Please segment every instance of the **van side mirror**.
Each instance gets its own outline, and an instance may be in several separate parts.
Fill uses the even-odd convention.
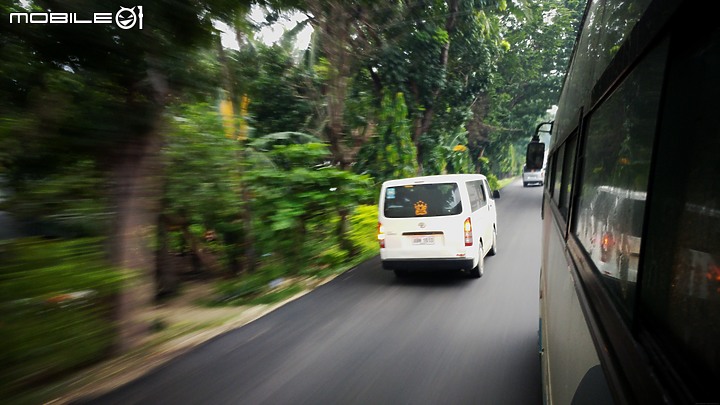
[[[499,190],[494,190],[492,193],[492,195],[494,199],[498,199],[500,198],[500,194]]]

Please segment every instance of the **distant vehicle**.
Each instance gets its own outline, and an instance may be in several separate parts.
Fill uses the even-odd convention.
[[[540,274],[540,350],[544,404],[600,403],[605,404],[675,404],[720,403],[720,203],[720,185],[717,174],[720,169],[720,113],[720,26],[715,15],[697,12],[697,3],[685,0],[589,0],[587,5],[552,125],[543,198],[542,256]],[[528,147],[528,161],[540,161],[542,147]]]
[[[592,201],[577,215],[576,236],[587,246],[588,253],[602,275],[607,278],[606,283],[616,294],[626,299],[630,292],[629,286],[636,284],[642,232],[642,218],[645,207],[646,193],[608,186],[598,186],[593,193],[588,192],[588,196]]]
[[[482,277],[484,270],[484,258],[486,254],[493,255],[497,252],[497,218],[494,198],[499,198],[499,191],[491,192],[486,176],[476,174],[459,174],[418,177],[386,181],[382,186],[379,204],[379,216],[378,237],[383,268],[394,271],[398,277],[413,271],[433,271],[464,270],[473,278]]]
[[[529,170],[527,166],[523,166],[523,186],[526,187],[532,184],[538,184],[542,186],[544,183],[545,172],[545,168],[535,169],[530,169]]]

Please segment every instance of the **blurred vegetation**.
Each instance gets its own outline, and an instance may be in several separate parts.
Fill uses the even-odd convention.
[[[357,254],[353,257],[349,257],[348,253],[340,248],[338,239],[327,233],[313,232],[312,243],[305,245],[307,250],[302,266],[272,254],[265,255],[260,271],[239,278],[218,283],[216,297],[208,303],[212,305],[244,305],[256,303],[269,303],[281,300],[302,291],[302,280],[307,277],[324,277],[335,274],[357,265],[379,253],[376,236],[377,226],[377,208],[374,204],[357,206],[350,217],[349,238],[357,249]],[[330,222],[337,222],[339,218],[333,218]],[[292,263],[292,267],[288,267],[288,263]]]
[[[144,4],[145,29],[121,30],[112,24],[0,24],[0,214],[12,216],[13,233],[38,237],[0,242],[0,343],[4,346],[0,378],[0,397],[101,358],[112,349],[126,350],[133,345],[125,328],[135,327],[152,299],[166,299],[178,293],[182,283],[201,277],[219,280],[214,305],[252,304],[280,300],[299,291],[303,279],[330,276],[377,254],[377,188],[386,179],[424,174],[481,172],[496,189],[499,180],[520,173],[524,145],[557,97],[584,2],[580,0],[546,0],[529,3],[491,0],[368,2],[182,0],[169,12],[164,2]],[[115,0],[69,2],[0,0],[3,16],[13,12],[104,12],[119,9]],[[265,44],[255,38],[263,24],[284,19],[290,12],[309,15],[275,44]],[[239,44],[238,50],[222,47],[216,22],[229,24]],[[305,26],[314,28],[308,48],[295,50],[295,36]],[[258,23],[248,18],[252,7],[265,7],[267,21]]]
[[[0,397],[8,398],[33,384],[58,375],[70,369],[96,361],[111,350],[115,339],[113,308],[113,301],[121,286],[122,276],[103,259],[100,239],[77,239],[69,241],[55,241],[30,238],[0,242],[0,345],[4,348],[0,353]]]

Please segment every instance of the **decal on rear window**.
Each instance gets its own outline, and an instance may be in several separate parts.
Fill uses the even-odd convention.
[[[414,204],[415,211],[415,215],[418,216],[422,216],[427,215],[428,208],[427,204],[422,201],[419,201]]]

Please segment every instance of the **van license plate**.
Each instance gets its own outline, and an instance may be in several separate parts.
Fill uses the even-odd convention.
[[[412,242],[413,245],[434,245],[435,241],[433,236],[424,236],[422,237],[413,237]]]

